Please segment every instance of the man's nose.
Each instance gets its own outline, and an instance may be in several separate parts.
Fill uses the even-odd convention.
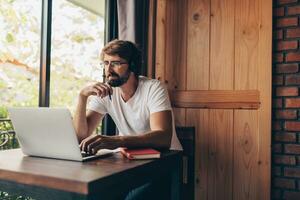
[[[105,76],[107,77],[111,76],[113,71],[111,69],[107,69],[105,72]]]
[[[110,72],[114,71],[113,70],[113,67],[110,62],[107,66],[105,71]]]

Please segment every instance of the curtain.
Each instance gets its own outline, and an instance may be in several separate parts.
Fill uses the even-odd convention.
[[[106,0],[105,5],[106,5],[105,20],[105,26],[106,24],[105,31],[105,43],[106,43],[114,39],[118,38],[118,26],[117,7],[117,1],[115,0]],[[110,115],[106,114],[103,119],[102,121],[101,132],[103,135],[114,135],[118,132],[116,128],[116,126]],[[103,72],[103,76],[104,74],[104,70]],[[103,79],[104,81],[104,76]]]
[[[142,53],[142,65],[140,69],[141,75],[147,75],[147,47],[148,26],[149,4],[149,0],[117,0],[118,20],[118,38],[122,40],[128,40],[133,42],[137,44]]]

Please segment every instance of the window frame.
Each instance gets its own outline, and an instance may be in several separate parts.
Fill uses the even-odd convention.
[[[41,37],[40,58],[40,70],[39,91],[39,107],[49,107],[50,103],[50,77],[51,55],[51,42],[52,14],[52,0],[42,0],[42,6],[41,27]]]

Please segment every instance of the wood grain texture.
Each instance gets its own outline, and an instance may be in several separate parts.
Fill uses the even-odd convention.
[[[260,105],[259,103],[241,103],[237,102],[229,103],[223,102],[225,103],[206,102],[202,103],[181,102],[172,102],[172,106],[175,108],[190,108],[209,109],[239,109],[254,110],[259,109]]]
[[[172,37],[166,43],[175,42],[164,46],[179,48],[165,53],[165,58],[170,59],[167,54],[173,52],[172,59],[178,60],[174,66],[168,66],[164,72],[166,74],[171,70],[170,75],[165,75],[169,86],[172,105],[175,107],[177,116],[176,123],[183,124],[185,118],[186,125],[196,125],[196,176],[195,199],[224,199],[218,194],[219,188],[218,181],[222,183],[232,181],[232,188],[221,188],[220,193],[227,199],[244,200],[270,199],[270,174],[271,114],[271,83],[272,1],[268,0],[244,0],[240,1],[230,0],[193,0],[183,1],[176,0],[165,2],[173,4],[172,10],[167,10],[165,16],[175,16],[174,10],[177,10],[177,23],[171,23],[171,27],[166,25],[167,34],[162,37]],[[224,154],[228,159],[234,158],[232,177],[224,177],[221,172],[225,172],[230,163],[225,164],[221,157],[213,157],[211,161],[209,151],[223,147],[222,136],[228,134],[227,131],[215,130],[214,127],[222,126],[232,120],[234,132],[232,145],[233,151]],[[179,33],[179,27],[187,30]],[[226,117],[231,112],[234,118]],[[183,109],[186,109],[186,115],[183,115]],[[176,30],[171,34],[169,30]],[[168,63],[175,63],[171,59]],[[185,40],[180,37],[186,36]],[[187,24],[182,24],[185,20]]]
[[[178,15],[177,10],[178,6],[178,2],[179,1],[176,0],[172,1],[168,1],[166,7],[166,25],[165,23],[166,31],[166,41],[165,52],[166,50],[165,57],[165,61],[166,59],[165,66],[165,79],[164,81],[168,88],[169,90],[174,89],[175,81],[175,72],[174,67],[176,64],[176,58],[178,55],[176,54],[176,50],[179,42],[175,42],[175,38],[178,38],[177,24],[179,19],[177,15]]]
[[[173,89],[184,90],[186,89],[187,81],[187,27],[188,5],[188,1],[177,0],[178,4],[177,5],[177,15],[176,17],[177,21],[176,28],[174,32],[177,34],[177,37],[172,39],[174,40],[177,45],[174,50],[175,50],[175,70],[174,67],[169,70],[174,70],[174,75],[173,80],[172,80],[174,84],[172,87]]]
[[[209,67],[210,31],[210,0],[188,0],[188,9],[187,40],[187,90],[205,90],[209,88]]]
[[[166,16],[166,12],[167,0],[161,0],[157,1],[157,9],[156,28],[156,37],[155,66],[155,77],[160,80],[165,81],[165,69],[166,59],[165,61],[166,55]]]
[[[226,90],[233,89],[234,79],[234,33],[234,14],[233,10],[235,6],[235,0],[211,0],[211,26],[210,33],[211,37],[210,54],[210,84],[209,88],[212,90]]]
[[[186,109],[184,108],[173,108],[173,112],[175,120],[175,125],[178,126],[186,126]]]
[[[258,165],[260,165],[259,158],[258,159],[259,146],[258,137],[259,139],[258,115],[258,111],[235,110],[234,113],[234,161],[233,176],[234,180],[233,187],[233,200],[256,200],[258,189],[259,177]]]
[[[234,79],[235,81],[234,85],[234,89],[238,90],[242,90],[257,89],[258,85],[258,77],[259,69],[258,71],[259,43],[260,15],[259,11],[260,9],[259,2],[264,0],[243,0],[241,1],[235,1],[235,75]]]
[[[180,89],[186,89],[186,58],[187,50],[186,46],[187,40],[187,1],[177,0],[170,1],[158,1],[157,8],[157,34],[160,35],[164,34],[164,36],[156,40],[156,78],[160,80],[167,85],[169,90]]]
[[[271,106],[271,102],[272,94],[271,96],[272,86],[271,80],[272,68],[272,51],[269,50],[272,49],[272,37],[270,37],[272,34],[272,0],[265,0],[260,2],[260,33],[259,54],[259,58],[258,60],[260,68],[258,75],[258,88],[261,93],[261,108],[259,111],[259,136],[258,140],[259,146],[259,160],[260,164],[258,167],[259,173],[257,182],[258,186],[258,190],[256,199],[270,199],[271,165]]]
[[[199,110],[201,109],[187,109],[186,118],[187,116],[187,126],[194,126],[196,129],[196,145],[195,150],[196,148],[195,157],[195,199],[207,199],[208,197],[208,187],[211,187],[207,184],[208,174],[208,152],[209,144],[207,138],[210,133],[209,126],[209,110],[207,109]]]
[[[233,187],[232,189],[233,178],[232,174],[233,166],[233,110],[221,110],[210,109],[209,114],[209,132],[208,139],[209,143],[208,162],[208,199],[213,200],[232,200],[232,195]]]
[[[258,90],[241,90],[237,91],[229,90],[202,90],[200,91],[171,91],[170,94],[172,104],[174,107],[197,108],[221,108],[234,109],[232,108],[241,109],[258,109],[260,105],[260,99]]]

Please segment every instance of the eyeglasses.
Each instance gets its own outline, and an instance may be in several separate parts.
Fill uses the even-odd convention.
[[[111,65],[112,68],[119,67],[123,64],[129,64],[127,62],[115,61],[103,61],[105,62],[101,62],[100,65],[102,68],[106,67],[110,65]]]

